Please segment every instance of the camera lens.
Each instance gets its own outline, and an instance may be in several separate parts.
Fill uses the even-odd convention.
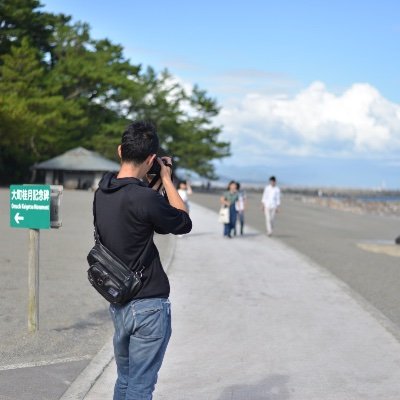
[[[153,164],[148,172],[148,174],[155,175],[159,175],[161,171],[161,167],[156,158],[153,163]]]

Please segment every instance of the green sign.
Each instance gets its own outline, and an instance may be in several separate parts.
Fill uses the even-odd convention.
[[[10,226],[16,228],[49,229],[50,227],[50,185],[12,185],[10,188]]]

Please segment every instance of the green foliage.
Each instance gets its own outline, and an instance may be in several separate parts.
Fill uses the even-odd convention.
[[[54,27],[57,21],[63,22],[65,25],[71,18],[64,15],[56,15],[40,11],[41,5],[39,0],[0,0],[0,56],[10,52],[11,46],[18,46],[24,37],[29,37],[33,47],[39,50],[43,55],[51,51],[50,38],[54,30]]]
[[[26,167],[44,158],[49,154],[55,154],[61,150],[65,150],[62,145],[65,136],[71,129],[78,128],[86,122],[82,112],[75,102],[67,101],[59,94],[53,92],[48,86],[46,71],[41,64],[36,49],[32,48],[27,38],[22,38],[20,47],[12,46],[9,53],[1,57],[0,76],[0,141],[4,154],[7,154],[7,171],[10,175],[9,168],[13,166],[20,177],[22,168],[27,173]],[[6,181],[9,175],[0,174],[0,178]],[[78,119],[80,123],[76,124],[74,120]],[[0,160],[2,167],[5,160]]]
[[[172,155],[177,166],[192,170],[203,176],[210,178],[216,178],[212,160],[229,156],[229,143],[218,141],[218,137],[221,132],[221,127],[212,126],[212,118],[218,115],[219,108],[214,100],[207,96],[206,92],[201,90],[196,85],[190,94],[186,92],[165,69],[158,78],[153,69],[149,68],[142,76],[143,82],[147,88],[145,97],[139,107],[132,107],[131,113],[135,113],[135,117],[152,120],[156,124],[160,138],[161,146],[166,153]]]
[[[123,55],[123,48],[106,39],[98,40],[91,39],[89,26],[84,23],[71,24],[71,18],[62,14],[56,15],[40,11],[41,5],[38,0],[0,0],[0,183],[29,179],[29,166],[77,146],[82,146],[93,149],[110,158],[116,158],[116,149],[125,126],[133,119],[145,118],[152,121],[157,125],[163,149],[173,156],[178,165],[195,171],[210,178],[215,176],[211,160],[229,156],[229,143],[217,140],[222,128],[214,126],[212,121],[219,111],[216,101],[208,96],[206,92],[196,87],[189,94],[166,70],[158,74],[150,67],[144,72],[140,66],[131,64]]]

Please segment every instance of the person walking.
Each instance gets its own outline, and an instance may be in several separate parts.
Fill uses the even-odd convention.
[[[269,180],[269,184],[265,188],[263,192],[261,203],[262,203],[262,208],[264,212],[266,221],[266,227],[267,235],[271,236],[273,232],[274,222],[276,213],[279,211],[280,201],[280,189],[276,184],[276,180],[275,176],[271,176]]]
[[[114,346],[115,361],[117,365],[117,378],[114,389],[114,400],[151,400],[157,378],[171,334],[171,314],[169,298],[170,288],[168,278],[163,269],[158,251],[153,241],[154,232],[161,234],[186,234],[192,229],[192,223],[185,206],[171,179],[171,161],[170,157],[156,158],[159,142],[155,127],[150,122],[138,121],[129,125],[123,134],[121,143],[118,149],[121,165],[118,174],[108,173],[103,177],[95,194],[94,211],[98,230],[102,243],[131,268],[146,250],[145,267],[142,274],[142,286],[139,292],[125,304],[121,305],[110,304],[110,311],[115,330],[113,342]],[[163,196],[145,183],[145,178],[153,163],[158,163],[160,167],[160,180],[167,196]]]
[[[235,181],[230,181],[228,185],[227,190],[220,199],[221,205],[226,206],[224,207],[229,207],[229,222],[224,224],[224,234],[223,232],[224,237],[231,238],[232,231],[235,229],[236,223],[236,211],[235,204],[238,199],[237,186]]]
[[[178,185],[178,192],[180,196],[184,202],[188,213],[189,213],[190,209],[189,196],[192,195],[192,189],[190,185],[189,181],[182,180],[184,181],[180,181]]]
[[[236,182],[237,189],[238,195],[238,199],[236,202],[235,206],[240,226],[240,235],[243,235],[244,225],[244,214],[246,206],[246,194],[244,190],[240,190],[240,183]],[[234,233],[236,236],[236,225],[235,223]]]

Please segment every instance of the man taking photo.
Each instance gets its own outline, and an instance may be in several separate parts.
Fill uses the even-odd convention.
[[[154,126],[149,122],[138,121],[129,125],[123,134],[121,144],[118,148],[121,165],[118,174],[108,173],[103,177],[95,194],[94,208],[99,236],[103,244],[131,268],[145,255],[145,268],[142,273],[142,288],[129,302],[122,305],[110,304],[110,310],[115,330],[113,343],[118,375],[114,390],[114,400],[151,400],[158,374],[171,334],[171,317],[169,297],[170,289],[168,278],[163,269],[158,251],[153,241],[153,233],[182,235],[191,231],[192,223],[185,206],[172,181],[171,174],[171,158],[165,157],[161,160],[156,155],[159,145],[159,140]],[[168,200],[145,183],[146,176],[155,161],[160,167],[160,178]]]

